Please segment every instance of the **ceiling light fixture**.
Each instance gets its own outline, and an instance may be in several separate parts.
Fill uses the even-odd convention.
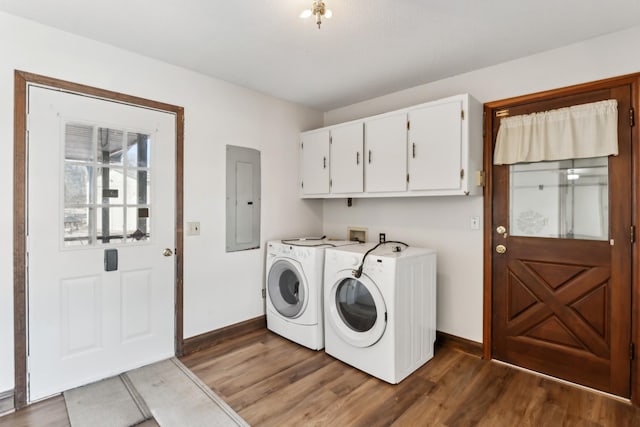
[[[325,3],[321,0],[317,0],[313,2],[311,9],[307,9],[302,12],[299,16],[304,19],[315,16],[318,29],[320,29],[322,21],[322,17],[329,19],[333,16],[331,10],[326,8]]]

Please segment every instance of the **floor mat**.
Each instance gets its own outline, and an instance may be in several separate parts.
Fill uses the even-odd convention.
[[[177,359],[173,358],[130,371],[118,377],[111,378],[72,390],[64,393],[72,427],[97,426],[126,427],[137,424],[152,417],[162,427],[178,426],[183,427],[224,427],[249,426],[243,419]]]

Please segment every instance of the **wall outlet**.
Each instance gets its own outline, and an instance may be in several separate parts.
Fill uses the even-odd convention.
[[[191,236],[200,235],[200,223],[198,222],[189,222],[188,221],[187,226],[186,234]]]
[[[386,240],[386,233],[379,233],[379,243],[384,243]]]

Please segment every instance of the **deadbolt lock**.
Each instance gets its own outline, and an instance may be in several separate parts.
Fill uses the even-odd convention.
[[[496,228],[496,232],[499,234],[503,234],[506,233],[506,229],[505,227],[501,225]]]

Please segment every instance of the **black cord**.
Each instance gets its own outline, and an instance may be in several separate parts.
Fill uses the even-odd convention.
[[[383,245],[391,243],[404,245],[406,249],[407,247],[408,249],[409,245],[403,242],[397,241],[384,241],[386,242],[381,242],[366,252],[363,257],[360,265],[357,269],[352,271],[352,275],[356,278],[360,278],[363,272],[363,268],[365,261],[366,257],[372,252],[379,247]]]

